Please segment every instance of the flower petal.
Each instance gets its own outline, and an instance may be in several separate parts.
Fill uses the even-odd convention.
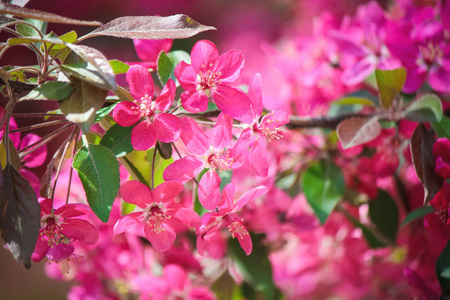
[[[160,52],[165,50],[165,52],[169,51],[174,41],[170,39],[156,40],[150,40],[134,39],[133,41],[137,56],[144,61],[150,62],[152,66],[156,66],[156,61]]]
[[[222,194],[219,205],[219,213],[223,215],[227,214],[229,212],[233,209],[234,205],[234,197],[235,189],[234,184],[230,183],[226,185],[222,191]]]
[[[192,156],[187,156],[180,159],[171,164],[164,170],[163,175],[163,179],[166,181],[174,181],[185,182],[191,179],[200,173],[203,169],[205,164],[203,160],[197,156],[191,155]]]
[[[131,181],[127,181],[121,184],[120,189],[120,194],[124,201],[138,206],[141,208],[145,208],[154,202],[154,198],[151,191],[149,187],[138,181],[134,180]]]
[[[142,221],[144,217],[143,212],[136,212],[127,215],[119,219],[114,226],[113,234],[116,235],[124,232]]]
[[[235,49],[222,54],[216,61],[214,67],[214,72],[220,72],[221,74],[219,78],[222,83],[230,83],[235,81],[239,76],[243,68],[244,64],[244,54],[239,50]]]
[[[197,123],[193,119],[186,117],[181,117],[180,119],[182,126],[181,138],[186,146],[190,153],[198,155],[202,155],[208,152],[210,147],[210,143],[209,138],[205,136],[199,127]]]
[[[211,142],[212,146],[216,149],[223,149],[229,145],[233,137],[232,132],[233,118],[224,113],[220,113],[215,124],[211,133]]]
[[[194,68],[190,65],[183,61],[181,61],[176,67],[174,71],[174,75],[178,80],[182,88],[187,91],[195,91],[197,87],[197,74]]]
[[[223,85],[218,85],[212,94],[212,98],[213,98],[218,108],[228,115],[232,117],[238,117],[243,115],[249,110],[250,106],[250,101],[247,95],[242,91],[236,88],[231,87]]]
[[[266,151],[267,144],[264,139],[260,139],[262,138],[256,140],[253,144],[251,152],[251,163],[252,167],[255,172],[256,175],[260,177],[266,177],[268,176],[269,164],[267,155],[267,149]]]
[[[129,85],[131,94],[135,100],[139,100],[147,94],[151,99],[153,97],[154,85],[152,77],[150,73],[147,69],[139,65],[135,65],[130,67],[126,74],[126,80]]]
[[[262,196],[268,192],[268,188],[264,186],[259,186],[257,187],[252,189],[239,198],[234,207],[233,212],[237,212],[238,211],[248,203],[256,199],[257,198]]]
[[[201,91],[194,90],[192,91],[186,91],[181,94],[181,101],[183,108],[189,112],[194,113],[202,112],[207,110],[208,104],[208,97],[203,93],[205,92]]]
[[[182,183],[174,181],[168,181],[161,184],[154,188],[153,193],[154,200],[156,203],[165,202],[172,200],[180,194],[184,188],[184,186]]]
[[[221,180],[217,172],[210,170],[203,175],[199,183],[198,190],[198,194],[199,200],[205,209],[210,210],[215,210],[218,205],[220,198],[220,184]]]
[[[198,214],[192,209],[184,205],[174,203],[172,204],[167,205],[166,209],[167,213],[168,214],[191,227],[199,227],[201,224],[200,218]]]
[[[168,113],[161,113],[155,117],[153,124],[156,135],[156,139],[164,143],[169,143],[178,140],[181,134],[182,124],[178,117]]]
[[[61,226],[61,231],[66,237],[71,238],[78,240],[83,243],[91,245],[97,243],[99,236],[97,229],[90,223],[88,221],[79,219],[66,219]]]
[[[70,257],[74,251],[74,246],[71,244],[59,243],[61,244],[55,245],[51,248],[49,250],[47,253],[47,257],[51,260],[55,262],[61,261]]]
[[[154,249],[160,252],[168,251],[172,246],[175,240],[176,234],[172,227],[168,223],[170,222],[166,220],[162,225],[164,230],[157,232],[159,231],[153,231],[151,227],[145,224],[144,229],[145,234],[147,238],[151,243]]]
[[[138,105],[133,102],[128,101],[124,101],[122,102],[121,102],[114,108],[113,113],[113,118],[115,122],[124,127],[132,126],[140,120],[140,115],[136,113],[139,108]]]
[[[192,65],[197,73],[205,68],[209,69],[211,64],[213,65],[219,57],[219,53],[217,48],[213,42],[206,40],[199,40],[193,47],[191,53],[191,57]]]
[[[65,205],[64,205],[57,209],[54,213],[55,215],[59,215],[63,218],[68,218],[75,217],[87,214],[92,212],[92,209],[88,206],[84,204],[80,203],[70,203]]]
[[[153,125],[150,120],[144,120],[136,125],[132,130],[131,137],[131,143],[134,149],[140,151],[144,151],[150,148],[155,145],[156,139],[156,133]]]
[[[39,262],[45,257],[47,253],[50,248],[50,246],[47,238],[43,238],[42,236],[39,236],[37,240],[33,254],[32,253],[31,259],[35,262]]]
[[[247,124],[251,124],[259,118],[263,111],[262,94],[262,82],[261,75],[257,72],[252,78],[249,84],[248,96],[251,103],[250,109],[242,116],[235,118],[238,120]]]
[[[176,87],[174,81],[171,79],[169,79],[158,97],[154,100],[156,105],[157,109],[162,112],[167,110],[169,108],[173,101],[175,97],[175,93]]]

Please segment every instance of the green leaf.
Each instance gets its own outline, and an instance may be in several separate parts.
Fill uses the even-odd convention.
[[[167,83],[168,79],[173,79],[177,86],[179,86],[179,83],[174,74],[175,67],[182,61],[184,61],[190,65],[190,55],[184,51],[179,50],[177,51],[173,51],[166,54],[163,50],[159,55],[157,61],[157,73],[161,83],[164,85]]]
[[[405,112],[405,118],[417,122],[440,122],[443,116],[443,112],[441,100],[436,95],[432,94],[426,94],[421,97],[408,106]]]
[[[130,173],[131,177],[135,179],[148,186],[148,183],[140,172],[129,159],[125,156],[123,157],[118,158],[118,160],[127,170]]]
[[[302,177],[302,187],[307,200],[313,209],[321,224],[323,225],[343,195],[345,187],[343,175],[339,168],[331,162],[327,160],[323,160],[311,166],[305,171]]]
[[[73,168],[77,170],[85,191],[88,202],[95,214],[104,222],[108,221],[113,202],[117,194],[119,187],[119,165],[116,158],[111,150],[101,145],[84,145],[77,153],[73,162]]]
[[[69,82],[51,81],[47,81],[38,86],[25,96],[19,100],[64,100],[68,98],[72,93],[74,88]]]
[[[77,124],[84,133],[88,132],[94,123],[97,111],[101,108],[108,93],[108,91],[76,78],[72,77],[70,82],[74,86],[74,90],[69,98],[58,102],[60,108],[66,119]]]
[[[124,216],[133,212],[136,207],[136,205],[123,201],[122,201],[121,205],[122,203],[121,212],[123,216]]]
[[[379,232],[393,243],[395,242],[397,234],[398,227],[398,223],[399,215],[397,206],[395,202],[389,194],[383,190],[379,189],[378,194],[376,199],[369,202],[369,216],[372,222],[376,227]]]
[[[100,88],[107,90],[111,89],[110,83],[105,79],[104,74],[101,74],[92,64],[84,62],[79,63],[59,65],[60,70],[64,72],[82,80],[90,83]]]
[[[63,45],[64,43],[58,38],[48,38],[42,39],[39,37],[29,37],[25,38],[9,38],[7,41],[9,45],[29,44],[32,43],[40,43],[44,42],[50,44],[58,44]]]
[[[342,98],[332,102],[331,104],[336,105],[355,105],[374,106],[374,102],[373,101],[366,98],[358,97],[345,97],[343,98]]]
[[[414,221],[422,218],[430,213],[434,212],[435,211],[433,207],[426,205],[428,206],[423,206],[409,213],[405,218],[402,223],[400,227],[401,228]]]
[[[438,277],[440,285],[444,294],[446,294],[450,293],[450,241],[448,241],[447,244],[439,256],[437,260],[435,268],[437,277]]]
[[[77,33],[74,31],[70,31],[61,36],[57,37],[61,40],[66,43],[74,43],[77,39]],[[65,45],[54,45],[49,52],[50,55],[53,56],[57,55],[61,50],[67,48],[67,46]],[[47,48],[51,47],[50,46],[50,44],[46,44]]]
[[[127,72],[130,67],[129,65],[121,61],[114,59],[113,60],[109,60],[109,62],[113,70],[114,74],[123,74]]]
[[[25,37],[33,37],[39,36],[39,33],[32,27],[26,24],[20,23],[16,25],[16,29],[18,33]],[[29,19],[24,19],[23,21],[27,22],[36,27],[40,32],[40,33],[45,34],[45,33],[47,29],[47,22],[41,21],[43,20]]]
[[[440,137],[445,137],[448,139],[450,139],[450,118],[444,115],[442,119],[439,122],[435,122],[431,123],[431,125],[433,129],[437,134]]]
[[[131,143],[131,133],[134,126],[124,127],[120,126],[119,124],[115,124],[110,128],[106,132],[101,140],[100,145],[104,146],[110,149],[114,153],[116,157],[120,157],[125,155],[133,151],[133,147]]]
[[[107,107],[102,108],[97,111],[96,116],[94,122],[95,123],[97,123],[110,113],[118,103],[115,103]]]
[[[383,108],[386,110],[390,108],[394,100],[402,89],[406,80],[406,68],[398,68],[400,69],[388,70],[382,70],[376,69],[375,73],[379,94],[380,102]]]
[[[363,224],[349,213],[346,211],[340,211],[343,212],[346,217],[356,228],[360,228],[368,244],[371,248],[382,248],[388,246],[386,245],[388,244],[383,241],[374,233],[372,229]]]
[[[263,235],[250,234],[253,244],[253,249],[251,254],[247,256],[241,247],[237,239],[229,239],[229,251],[232,258],[241,272],[246,282],[251,285],[254,289],[263,293],[266,299],[278,299],[279,294],[273,282],[272,269],[268,257],[269,253],[267,247],[264,246],[263,241]]]

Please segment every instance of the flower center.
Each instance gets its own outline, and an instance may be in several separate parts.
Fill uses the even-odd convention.
[[[242,223],[243,219],[239,220],[236,219],[232,220],[228,215],[224,217],[224,221],[226,222],[228,230],[229,230],[233,238],[237,237],[241,240],[244,236],[249,234],[248,232]]]
[[[208,162],[210,165],[212,169],[217,170],[220,172],[225,171],[231,168],[233,164],[233,159],[230,155],[230,151],[228,150],[222,150],[210,155],[208,158]]]
[[[197,76],[199,84],[197,87],[197,90],[204,90],[208,97],[209,95],[210,97],[210,88],[213,88],[221,84],[221,80],[217,78],[219,78],[221,74],[221,72],[213,72],[209,69],[213,66],[212,62],[208,67],[208,70],[205,65],[201,65],[201,70],[199,71]]]
[[[49,218],[46,220],[47,224],[46,227],[40,232],[41,238],[42,240],[45,237],[49,238],[48,239],[48,245],[53,248],[54,245],[58,245],[59,243],[63,243],[68,242],[67,238],[61,232],[63,228],[57,224],[54,218]]]
[[[275,139],[279,139],[283,137],[281,133],[282,131],[281,127],[278,126],[280,122],[277,120],[269,119],[273,116],[274,112],[272,110],[272,112],[265,116],[265,117],[259,125],[256,123],[254,124],[253,129],[254,132],[267,139],[269,142]]]
[[[140,101],[136,100],[132,101],[139,107],[134,107],[131,109],[135,111],[135,114],[139,114],[141,118],[144,117],[150,117],[153,113],[155,110],[155,104],[152,100],[152,99],[153,98],[148,95],[143,96],[145,97],[141,97]]]
[[[155,206],[152,206],[149,212],[146,217],[146,224],[150,227],[151,231],[152,231],[158,234],[165,230],[163,226],[164,222],[166,219],[170,219],[171,217],[170,215],[166,215],[158,206],[154,205]]]
[[[429,44],[423,45],[419,45],[419,49],[421,52],[423,56],[425,63],[430,64],[434,63],[434,62],[439,59],[443,57],[443,52],[440,47],[439,45],[434,44],[430,42],[427,43]]]

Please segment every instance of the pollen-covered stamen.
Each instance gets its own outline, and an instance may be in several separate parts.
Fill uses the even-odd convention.
[[[155,110],[155,104],[152,100],[152,97],[148,95],[143,96],[139,101],[134,99],[133,103],[134,103],[138,106],[131,109],[135,111],[135,114],[139,114],[141,118],[144,117],[150,117],[153,113]]]
[[[282,131],[281,127],[279,127],[279,121],[277,120],[270,119],[271,116],[273,116],[274,112],[272,112],[267,115],[259,125],[255,123],[253,129],[254,132],[257,133],[268,140],[269,142],[275,139],[279,139],[283,137],[281,133]]]
[[[228,149],[226,150],[221,150],[215,153],[210,155],[208,158],[208,164],[209,162],[211,168],[220,172],[228,170],[232,167],[234,161],[229,150]]]
[[[439,45],[429,42],[428,44],[424,45],[419,45],[419,49],[421,52],[423,56],[425,63],[430,64],[434,63],[434,62],[439,59],[443,57],[443,52]]]
[[[46,237],[48,241],[48,245],[53,248],[54,245],[58,245],[60,243],[66,243],[68,242],[66,237],[62,234],[62,227],[57,224],[54,218],[49,218],[46,220],[47,224],[46,226],[40,233],[41,239],[43,239],[43,241]]]
[[[227,216],[225,216],[224,219],[227,225],[227,227],[231,234],[233,238],[238,237],[239,239],[243,239],[245,237],[244,236],[249,234],[246,228],[244,227],[243,223],[243,219],[239,220],[232,220]]]
[[[154,205],[155,206],[152,206],[145,218],[145,221],[152,231],[158,234],[165,230],[163,226],[165,220],[171,218],[171,216],[164,213],[158,206]]]
[[[449,217],[448,212],[448,210],[443,208],[440,209],[435,211],[435,215],[444,223],[447,223]]]
[[[221,80],[218,78],[222,75],[220,71],[216,72],[213,72],[209,69],[213,67],[213,64],[209,64],[208,68],[204,65],[201,66],[201,70],[198,72],[197,76],[199,84],[197,87],[197,90],[204,90],[206,94],[210,93],[209,89],[221,84]]]

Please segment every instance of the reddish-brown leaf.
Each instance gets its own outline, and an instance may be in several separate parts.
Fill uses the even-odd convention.
[[[1,235],[13,256],[20,264],[27,268],[31,267],[31,254],[33,253],[39,233],[40,225],[40,206],[36,196],[29,182],[23,178],[17,170],[8,163],[2,172],[0,167],[0,225]]]
[[[76,25],[101,26],[103,23],[96,21],[86,21],[73,19],[61,16],[55,14],[34,9],[24,8],[17,5],[11,4],[4,2],[0,1],[0,13],[5,14],[9,14],[17,17],[24,18],[28,18],[41,20],[49,22],[69,24]]]
[[[441,188],[444,180],[435,174],[435,161],[432,150],[435,140],[431,132],[422,124],[421,124],[416,127],[411,139],[411,148],[412,158],[415,170],[418,177],[424,187],[425,195],[424,203],[428,203],[432,199]]]
[[[121,17],[113,20],[95,30],[84,37],[84,38],[96,36],[104,36],[104,35],[124,38],[139,39],[181,39],[191,37],[201,32],[209,30],[215,30],[214,27],[202,25],[186,15],[180,14],[166,17],[158,16],[135,16]]]
[[[370,141],[374,139],[379,135],[381,130],[381,126],[378,121],[378,119],[375,115],[374,117],[353,117],[345,120],[339,123],[337,127],[337,133],[338,137],[341,142],[344,149],[350,148]]]

